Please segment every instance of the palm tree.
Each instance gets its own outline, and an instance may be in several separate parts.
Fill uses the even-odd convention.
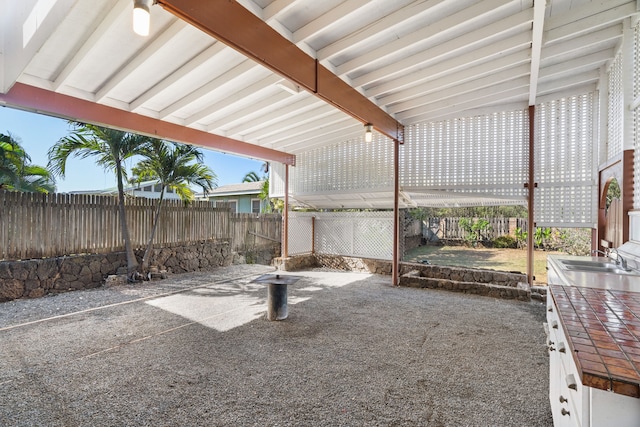
[[[194,193],[189,185],[196,185],[201,187],[204,192],[217,186],[217,176],[210,168],[202,164],[204,158],[202,152],[194,146],[175,143],[152,138],[143,148],[140,153],[145,158],[133,167],[132,171],[139,181],[148,180],[157,180],[161,187],[160,196],[157,203],[155,216],[151,232],[143,258],[141,267],[142,273],[147,272],[153,247],[153,242],[158,224],[166,189],[172,189],[183,201],[190,201],[194,199]]]
[[[252,171],[247,173],[244,177],[242,183],[251,182],[262,182],[261,190],[258,196],[263,203],[263,212],[267,213],[271,213],[275,207],[277,208],[278,203],[277,199],[269,200],[269,179],[267,175],[269,168],[269,163],[265,162],[261,168],[265,175],[261,179],[256,172]]]
[[[248,172],[244,177],[242,182],[244,183],[251,182],[258,182],[262,180],[256,172],[252,171],[250,172]]]
[[[51,173],[45,168],[41,166],[30,164],[31,159],[20,144],[19,139],[9,134],[0,134],[0,189],[4,189],[25,192],[36,192],[47,193],[55,191],[55,182]]]
[[[123,179],[126,178],[126,171],[124,167],[124,161],[139,153],[141,148],[150,138],[118,130],[111,129],[89,124],[71,122],[74,129],[70,135],[62,138],[48,150],[50,168],[55,175],[65,176],[67,159],[73,156],[81,159],[96,157],[96,164],[107,170],[114,171],[117,179],[119,209],[122,236],[124,241],[127,260],[127,276],[129,281],[134,281],[138,265],[130,240],[126,219]]]

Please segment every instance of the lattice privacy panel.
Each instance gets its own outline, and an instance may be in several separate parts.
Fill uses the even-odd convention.
[[[315,149],[296,155],[296,167],[290,169],[291,177],[291,191],[295,194],[305,194],[317,192],[357,190],[372,190],[393,185],[393,141],[376,134],[373,141],[368,143],[362,138],[346,141],[339,144]]]
[[[633,96],[634,100],[640,97],[640,20],[634,28],[633,49],[633,59],[634,63],[633,72]]]
[[[302,254],[312,252],[313,246],[313,240],[312,216],[303,214],[289,213],[288,222],[289,233],[288,244],[288,251],[290,255]]]
[[[535,194],[534,218],[538,226],[590,227],[595,224],[595,200],[597,188],[593,167],[594,163],[595,147],[593,139],[593,113],[595,94],[589,93],[540,104],[536,107],[535,128],[535,180],[538,185]]]
[[[393,249],[393,212],[386,211],[382,212],[329,212],[295,213],[290,214],[289,235],[289,254],[310,252],[311,217],[315,216],[315,252],[319,254],[327,254],[382,259],[392,259]],[[296,240],[301,240],[300,246],[292,246]],[[297,226],[292,226],[295,222]]]
[[[634,121],[633,126],[634,148],[634,209],[640,209],[640,107],[636,107],[633,116]],[[634,29],[633,63],[634,61],[633,72],[633,97],[634,101],[640,98],[640,21]]]
[[[269,170],[269,198],[284,198],[286,166],[283,164],[275,162],[271,162]]]
[[[623,147],[623,119],[624,107],[623,84],[623,58],[620,51],[613,62],[609,71],[608,117],[608,122],[607,158],[611,159],[622,153]]]
[[[634,204],[634,209],[640,209],[640,107],[635,109],[634,114],[634,183]]]
[[[416,192],[423,190],[445,190],[451,192],[473,193],[512,198],[521,200],[527,196],[522,184],[527,181],[528,161],[528,115],[526,111],[520,110],[473,117],[460,118],[425,124],[418,124],[405,128],[405,144],[401,147],[400,160],[401,184],[405,190]]]

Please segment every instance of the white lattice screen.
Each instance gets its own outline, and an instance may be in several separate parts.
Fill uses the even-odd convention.
[[[635,108],[633,116],[634,122],[633,128],[634,148],[634,209],[640,209],[640,108],[636,100],[640,99],[640,22],[634,27],[633,52],[633,97]]]
[[[595,200],[597,190],[593,168],[595,151],[593,136],[593,113],[594,93],[582,94],[541,104],[536,107],[535,128],[535,180],[538,185],[535,194],[534,218],[538,226],[587,227],[593,226],[595,222]]]
[[[313,234],[312,218],[313,214],[299,213],[290,212],[288,219],[289,236],[288,237],[288,251],[290,255],[302,254],[311,252],[313,248],[313,244],[312,240]]]
[[[283,164],[274,162],[270,164],[269,173],[269,198],[284,198],[285,182],[285,170],[286,166]]]
[[[526,195],[523,185],[527,180],[528,162],[528,112],[519,110],[472,117],[460,118],[424,124],[418,124],[405,128],[405,143],[402,147],[400,156],[401,174],[401,186],[406,191],[416,192],[432,190],[480,194],[509,198],[522,201]]]
[[[291,189],[294,194],[301,194],[318,192],[374,189],[393,186],[393,143],[388,139],[377,135],[372,142],[368,143],[361,138],[346,141],[336,145],[318,148],[296,155],[296,161],[297,165],[292,172]]]
[[[353,256],[380,259],[392,259],[393,247],[393,212],[386,211],[382,212],[327,212],[291,213],[289,220],[289,254],[307,253],[311,251],[311,217],[315,217],[315,253],[322,254]]]
[[[624,107],[623,84],[623,58],[620,51],[613,62],[609,71],[608,119],[607,159],[611,159],[622,153],[623,147],[623,117]]]

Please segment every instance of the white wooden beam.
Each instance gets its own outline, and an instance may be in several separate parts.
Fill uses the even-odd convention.
[[[529,100],[529,105],[535,105],[537,91],[538,77],[540,66],[543,32],[546,7],[546,0],[534,0],[534,15],[532,33],[531,62]]]
[[[504,82],[473,91],[455,95],[450,97],[439,99],[431,103],[396,114],[399,120],[406,120],[418,116],[423,116],[435,113],[440,110],[477,103],[479,101],[486,103],[500,100],[505,96],[510,96],[515,93],[520,95],[528,85],[529,81],[527,76]]]
[[[530,68],[529,64],[523,64],[519,66],[502,70],[483,77],[454,84],[449,86],[439,87],[435,90],[427,93],[416,90],[416,97],[410,100],[392,105],[387,108],[387,111],[392,114],[396,114],[419,107],[447,100],[448,98],[457,97],[469,93],[474,93],[480,89],[493,87],[498,82],[503,82],[503,84],[510,84],[519,85],[525,78],[528,79]],[[437,81],[430,83],[439,83]]]
[[[469,110],[474,110],[482,111],[486,108],[488,109],[494,106],[498,107],[500,111],[505,111],[503,105],[507,105],[511,103],[522,101],[522,105],[526,106],[528,102],[528,90],[526,86],[520,88],[512,89],[494,96],[492,95],[483,98],[461,103],[456,105],[451,105],[446,108],[439,109],[435,111],[413,117],[404,122],[407,125],[419,122],[442,120],[442,117],[463,116],[463,112]]]
[[[273,111],[283,107],[285,102],[291,98],[291,94],[282,91],[275,95],[272,95],[257,102],[254,102],[249,105],[239,109],[220,118],[216,118],[207,124],[207,131],[213,133],[228,135],[230,134],[225,130],[243,125],[247,127],[258,124],[257,118],[264,115],[270,111]]]
[[[357,12],[361,8],[368,4],[370,0],[350,0],[352,1],[345,2],[332,9],[328,12],[310,22],[294,32],[293,35],[293,42],[298,43],[307,39],[326,29],[343,21],[351,19],[350,15]]]
[[[20,1],[2,1],[0,7],[0,43],[0,93],[7,93],[16,82],[37,53],[56,30],[58,26],[70,12],[77,0],[57,0],[53,2],[43,2],[36,0],[22,0]]]
[[[613,49],[609,49],[560,62],[556,64],[547,67],[543,66],[540,70],[539,78],[539,82],[572,73],[575,74],[579,73],[603,66],[613,57],[614,53]]]
[[[398,10],[371,25],[350,34],[317,51],[317,58],[322,61],[327,60],[343,52],[348,49],[357,48],[366,43],[371,39],[386,31],[392,31],[397,27],[404,25],[406,21],[414,19],[420,19],[424,20],[426,15],[430,13],[432,8],[444,2],[445,0],[419,0],[406,7]]]
[[[170,115],[196,101],[204,97],[209,95],[210,92],[220,87],[220,86],[228,83],[235,79],[241,79],[243,75],[252,72],[255,67],[257,67],[256,63],[248,59],[238,65],[193,91],[167,107],[160,111],[160,117],[165,118]]]
[[[197,55],[192,59],[148,90],[133,101],[130,106],[132,111],[137,111],[144,106],[144,104],[152,99],[182,79],[186,77],[193,71],[211,61],[215,61],[218,54],[230,48],[220,42],[216,42]]]
[[[456,27],[474,28],[474,21],[488,14],[493,13],[494,9],[504,5],[504,0],[486,0],[469,7],[465,8],[454,14],[443,18],[435,22],[431,22],[423,28],[404,37],[399,38],[380,47],[369,51],[359,56],[336,67],[336,71],[338,75],[343,75],[354,71],[374,63],[382,61],[387,57],[391,55],[397,55],[398,52],[415,50],[414,46],[425,46],[432,39],[437,36],[441,38],[443,33],[450,32],[454,34],[460,33],[455,31]],[[433,21],[433,17],[428,21]]]
[[[245,135],[260,128],[269,126],[280,121],[294,117],[298,114],[326,105],[323,101],[306,93],[302,93],[295,96],[296,101],[284,107],[277,109],[272,109],[267,113],[256,118],[255,122],[249,123],[243,123],[227,130],[227,134],[241,135]]]
[[[263,21],[269,22],[275,20],[280,16],[285,13],[295,4],[295,0],[275,0],[268,5],[264,8],[263,17]]]
[[[598,29],[605,28],[614,24],[619,23],[626,18],[638,13],[636,5],[632,2],[626,4],[586,17],[546,31],[545,36],[545,41],[547,45],[586,34]]]
[[[214,114],[220,110],[230,107],[235,103],[242,102],[246,103],[245,98],[248,97],[253,96],[273,85],[283,79],[279,76],[273,73],[265,78],[246,86],[237,92],[232,93],[228,96],[213,103],[196,113],[191,115],[185,119],[185,125],[189,126],[194,123],[206,118]]]
[[[584,2],[581,6],[572,8],[566,12],[551,17],[547,19],[545,30],[549,31],[577,21],[597,15],[610,9],[617,8],[626,4],[634,4],[637,2],[633,0],[602,0],[598,1],[594,1]]]
[[[287,152],[296,153],[304,152],[327,144],[332,142],[337,143],[346,141],[354,138],[361,137],[363,133],[361,124],[351,119],[335,125],[317,130],[317,134],[308,134],[303,137],[283,140],[272,144],[273,147],[280,146],[287,147]]]
[[[439,60],[472,51],[476,50],[491,43],[496,43],[503,39],[513,35],[518,32],[529,32],[533,14],[532,10],[527,9],[519,13],[499,21],[490,26],[485,27],[466,33],[461,36],[400,60],[379,68],[371,72],[353,79],[352,83],[357,87],[363,86],[379,80],[390,78],[394,74],[405,73],[409,70],[424,66],[429,63],[433,63]]]
[[[109,94],[115,88],[126,78],[134,72],[137,68],[141,66],[153,56],[158,54],[160,50],[181,32],[185,30],[190,30],[190,27],[183,20],[175,19],[169,27],[161,32],[159,36],[153,39],[140,51],[135,53],[134,57],[127,60],[126,65],[110,76],[106,79],[104,84],[96,94],[96,102],[102,102]]]
[[[600,74],[599,70],[592,70],[586,72],[569,76],[558,79],[554,79],[548,82],[540,83],[539,88],[539,93],[546,94],[556,92],[577,86],[581,86],[587,84],[595,83],[599,80]]]
[[[557,56],[564,56],[568,53],[574,51],[587,49],[590,45],[599,45],[605,42],[620,40],[622,37],[622,25],[620,24],[590,33],[583,36],[570,39],[562,42],[547,46],[542,49],[542,59],[545,60]]]
[[[434,80],[429,80],[423,83],[417,84],[377,99],[379,105],[388,105],[404,101],[439,90],[483,78],[492,79],[494,83],[502,78],[508,77],[510,72],[517,76],[521,76],[523,71],[528,74],[530,61],[529,52],[523,50],[519,52],[504,56],[499,56],[494,59],[490,57],[483,57],[488,61],[457,71],[456,72],[454,67],[449,68],[450,72],[444,72],[435,76]],[[391,108],[388,112],[392,112]]]
[[[82,45],[77,47],[70,55],[70,59],[53,80],[53,86],[55,91],[65,84],[70,76],[84,60],[88,54],[94,50],[95,46],[101,39],[107,35],[116,22],[122,19],[128,12],[127,16],[131,14],[131,1],[127,0],[119,0],[99,22],[93,23],[94,29],[91,34]]]
[[[248,140],[258,140],[262,143],[271,143],[282,138],[284,134],[288,136],[301,134],[319,125],[319,123],[326,124],[330,117],[337,117],[341,118],[345,115],[329,105],[325,104],[313,109],[276,122],[268,126],[262,126],[250,133],[243,135]]]
[[[337,144],[356,137],[361,137],[363,133],[361,124],[345,118],[343,122],[327,126],[320,129],[315,133],[308,133],[297,138],[278,141],[269,146],[279,146],[286,147],[287,152],[300,152],[299,150],[307,151],[323,145],[328,145]]]
[[[413,73],[379,84],[366,87],[366,93],[369,97],[396,93],[399,89],[408,89],[415,84],[443,77],[457,71],[463,71],[471,66],[498,61],[503,57],[507,58],[513,55],[518,55],[514,59],[514,63],[529,62],[530,34],[524,32],[514,36],[488,45],[455,57],[418,70]],[[359,81],[355,78],[354,83]]]

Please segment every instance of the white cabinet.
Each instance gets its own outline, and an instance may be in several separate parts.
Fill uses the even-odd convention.
[[[547,323],[549,331],[548,338],[548,345],[550,369],[550,381],[549,394],[554,426],[585,426],[590,424],[583,422],[588,416],[588,402],[585,402],[584,395],[585,387],[581,383],[577,369],[568,348],[567,340],[559,320],[551,295],[547,295]]]

